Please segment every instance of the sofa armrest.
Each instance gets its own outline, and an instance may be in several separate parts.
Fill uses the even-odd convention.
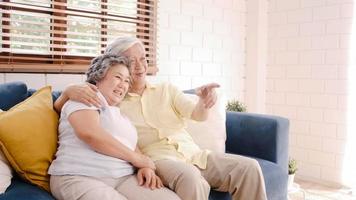
[[[264,159],[276,163],[283,169],[287,170],[288,164],[288,144],[289,120],[285,118],[274,116],[258,114],[231,112],[227,112],[226,125],[227,132],[226,151],[229,153],[233,153]]]

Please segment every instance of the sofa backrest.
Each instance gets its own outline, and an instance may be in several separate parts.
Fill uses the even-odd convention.
[[[5,111],[9,109],[15,105],[21,102],[33,94],[36,90],[32,89],[28,89],[26,84],[22,82],[10,82],[8,83],[0,84],[0,109]],[[53,101],[54,101],[58,98],[61,93],[62,92],[57,91],[53,91],[52,94]]]
[[[0,109],[4,110],[5,111],[24,100],[28,97],[28,93],[26,84],[22,82],[12,82],[10,83],[0,84]]]

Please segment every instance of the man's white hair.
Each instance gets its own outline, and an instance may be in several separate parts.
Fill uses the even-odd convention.
[[[136,44],[140,44],[144,49],[144,46],[142,42],[138,39],[136,37],[122,36],[124,37],[119,37],[117,38],[108,45],[105,50],[105,54],[116,54],[114,55],[122,56],[123,53],[131,47]]]

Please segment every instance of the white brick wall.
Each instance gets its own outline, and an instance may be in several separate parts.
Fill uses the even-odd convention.
[[[269,8],[269,21],[268,54],[269,60],[267,70],[267,99],[266,104],[267,112],[288,117],[291,123],[290,130],[290,155],[298,160],[299,169],[297,176],[322,182],[342,183],[342,168],[347,138],[347,104],[348,94],[347,81],[348,57],[350,50],[351,27],[353,12],[353,0],[271,0]]]
[[[197,2],[193,2],[185,1],[181,3],[182,7],[182,14],[186,15],[195,16],[202,16],[203,14],[203,4]]]
[[[0,84],[3,83],[5,83],[5,75],[4,74],[0,74]]]
[[[301,9],[289,11],[287,14],[288,18],[288,23],[296,23],[307,22],[311,22],[312,20],[312,10],[311,8],[309,9]]]
[[[27,83],[28,88],[36,88],[36,89],[40,88],[44,86],[46,82],[46,76],[42,74],[24,74],[18,73],[14,74],[8,73],[9,74],[5,74],[5,81],[7,82],[18,81],[20,80]]]
[[[229,99],[236,98],[243,99],[245,56],[246,0],[160,0],[158,6],[158,63],[159,71],[157,76],[147,78],[152,82],[171,81],[176,84],[182,89],[187,89],[199,86],[201,84],[216,81],[220,83],[224,92]],[[0,74],[0,83],[18,80],[26,81],[31,88],[39,88],[47,84],[53,85],[54,89],[60,90],[70,83],[82,82],[85,78],[81,75],[49,74]]]
[[[85,75],[74,75],[76,74],[71,75],[65,74],[66,75],[60,74],[34,74],[14,73],[3,73],[5,74],[0,74],[0,83],[4,77],[4,82],[22,81],[26,83],[28,87],[34,89],[38,89],[46,85],[51,85],[53,90],[63,90],[67,85],[77,83],[82,83],[85,79]]]
[[[67,86],[69,84],[77,83],[81,83],[85,80],[85,76],[83,75],[68,75],[64,76],[60,74],[47,74],[46,77],[46,84],[51,85],[52,85],[53,89],[56,90],[61,90]]]
[[[246,25],[245,21],[246,7],[246,0],[176,0],[171,2],[171,0],[161,0],[158,5],[159,27],[158,35],[159,39],[159,47],[164,47],[158,49],[158,64],[160,71],[155,79],[161,76],[166,76],[171,81],[178,85],[182,89],[192,88],[208,82],[215,81],[220,83],[228,99],[235,98],[239,98],[243,100],[243,82],[245,62],[245,39]],[[160,26],[162,21],[165,26]],[[168,54],[163,51],[169,51]]]

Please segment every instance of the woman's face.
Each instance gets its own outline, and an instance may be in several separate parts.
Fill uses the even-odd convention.
[[[132,81],[132,85],[145,83],[146,79],[145,81],[148,66],[145,54],[145,51],[143,47],[139,44],[135,44],[122,54],[128,58],[129,58],[130,63],[131,77]]]
[[[103,79],[96,84],[96,85],[107,101],[109,105],[116,105],[120,103],[126,94],[128,90],[130,82],[130,76],[129,71],[127,67],[121,64],[117,64],[115,65],[110,67],[107,72]]]

